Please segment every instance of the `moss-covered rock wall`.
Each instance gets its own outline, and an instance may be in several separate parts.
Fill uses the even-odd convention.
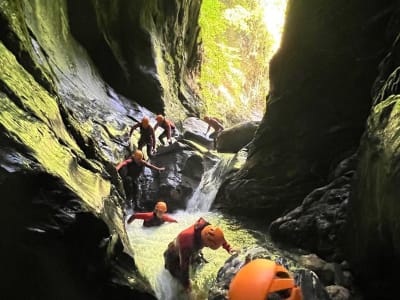
[[[332,2],[310,1],[303,2],[289,1],[287,11],[287,22],[284,29],[282,44],[270,64],[270,94],[267,101],[267,113],[264,117],[250,150],[247,162],[243,169],[225,184],[219,195],[218,201],[220,206],[250,214],[258,214],[262,209],[266,218],[276,218],[286,210],[297,206],[308,192],[326,182],[329,171],[343,158],[357,149],[371,105],[370,89],[377,74],[377,65],[382,58],[387,47],[384,35],[389,18],[392,1],[370,1],[368,5],[361,1],[338,1]]]
[[[197,90],[196,78],[200,62],[198,37],[199,29],[197,22],[201,1],[161,1],[157,0],[145,1],[131,1],[127,0],[109,1],[88,1],[84,3],[69,0],[68,5],[68,14],[73,34],[88,51],[105,79],[116,90],[156,113],[165,113],[170,116],[183,119],[186,113],[197,114],[199,110],[200,100],[194,91]]]

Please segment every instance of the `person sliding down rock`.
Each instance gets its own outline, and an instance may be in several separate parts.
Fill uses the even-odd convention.
[[[205,219],[200,218],[193,225],[179,233],[175,240],[169,243],[167,250],[165,250],[164,254],[165,268],[169,271],[171,275],[179,281],[187,291],[191,291],[191,285],[189,275],[189,268],[198,258],[202,248],[207,247],[216,250],[222,246],[228,253],[233,254],[237,250],[233,250],[226,240],[225,240],[223,231],[218,227],[211,225]]]
[[[170,146],[172,144],[172,140],[171,138],[176,135],[176,127],[174,123],[162,115],[157,115],[156,118],[156,124],[154,127],[154,132],[159,127],[163,128],[164,130],[159,136],[158,138],[162,145],[165,145],[164,138],[167,138],[167,140]]]
[[[143,159],[143,154],[141,150],[137,150],[132,153],[131,158],[123,161],[116,166],[116,169],[122,178],[125,192],[128,202],[132,202],[137,200],[136,195],[138,191],[138,179],[144,170],[145,167],[158,171],[163,171],[166,169],[163,167],[158,167],[149,163]]]
[[[160,201],[156,203],[153,212],[134,213],[131,215],[127,221],[128,224],[132,223],[135,219],[142,219],[143,221],[143,226],[146,227],[160,226],[161,225],[165,222],[178,222],[173,218],[171,217],[166,214],[167,210],[167,205],[164,201]]]

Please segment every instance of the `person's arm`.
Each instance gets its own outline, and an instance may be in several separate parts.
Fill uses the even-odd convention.
[[[146,161],[142,160],[142,163],[147,167],[154,170],[159,171],[164,171],[165,169],[165,167],[158,167],[149,163]]]
[[[232,249],[233,250],[229,243],[225,240],[222,245],[223,248],[229,253],[231,253]]]
[[[156,140],[155,135],[155,131],[151,126],[150,128],[152,139],[152,150],[155,150],[155,146]]]
[[[136,213],[132,214],[132,216],[128,219],[127,223],[130,224],[133,220],[137,219],[141,219],[145,221],[147,221],[151,219],[153,215],[153,212],[146,212],[144,213]]]
[[[116,166],[116,170],[118,171],[124,166],[132,162],[132,159],[128,159],[126,160],[125,160],[120,163]]]
[[[130,138],[134,130],[140,126],[141,125],[140,121],[139,123],[137,123],[133,126],[132,127],[129,133],[129,136]]]
[[[167,138],[168,142],[171,142],[171,126],[169,121],[165,121],[166,125],[165,131],[166,129]]]
[[[158,121],[154,127],[154,131],[156,132],[156,128],[157,129],[159,125],[158,126]]]
[[[205,135],[207,135],[211,127],[209,123],[208,122],[208,127],[206,133],[205,131]]]
[[[222,123],[217,120],[215,120],[216,123],[219,129],[219,131],[225,130],[224,129],[224,125],[223,127]]]
[[[176,220],[168,215],[166,214],[164,214],[162,218],[164,221],[169,222],[173,222],[177,223],[177,220]]]

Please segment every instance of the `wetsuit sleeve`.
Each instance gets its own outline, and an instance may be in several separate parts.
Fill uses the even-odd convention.
[[[166,214],[164,214],[162,218],[164,221],[169,222],[173,222],[177,223],[177,221],[173,218]]]
[[[165,131],[166,129],[167,139],[170,140],[171,138],[171,126],[170,122],[166,121],[166,126]]]
[[[229,253],[231,252],[232,248],[230,244],[225,240],[223,244],[222,245],[223,248]]]
[[[157,171],[161,171],[165,169],[166,168],[160,168],[147,162],[148,161],[144,161],[142,160],[143,165],[144,165],[149,168]]]
[[[144,213],[135,213],[134,215],[136,220],[137,219],[141,219],[145,221],[146,221],[150,220],[153,216],[153,212],[146,212]]]
[[[134,130],[140,126],[141,125],[140,121],[139,123],[137,123],[133,126],[132,127],[130,131],[129,136],[131,136]]]
[[[118,171],[124,166],[132,162],[132,159],[128,159],[120,163],[116,166],[116,170]]]
[[[155,140],[156,142],[155,135],[155,131],[151,126],[150,128],[152,140],[152,148],[154,151],[155,147]]]
[[[205,134],[206,134],[206,136],[209,131],[211,127],[209,123],[208,122],[208,126],[207,130]]]

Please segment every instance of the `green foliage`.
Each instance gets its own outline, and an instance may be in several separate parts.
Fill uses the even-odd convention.
[[[201,34],[204,51],[204,55],[200,80],[201,92],[205,104],[204,113],[223,119],[228,125],[253,118],[255,112],[261,117],[265,109],[266,96],[268,92],[268,66],[271,55],[271,49],[273,41],[267,30],[264,21],[263,9],[259,1],[251,0],[203,0],[200,17]]]

